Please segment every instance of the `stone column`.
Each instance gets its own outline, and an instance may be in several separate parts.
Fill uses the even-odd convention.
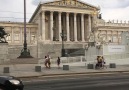
[[[74,13],[74,41],[77,41],[77,19],[76,15],[78,14]]]
[[[106,31],[106,40],[108,40],[108,31]]]
[[[14,43],[14,29],[13,31],[14,27],[12,27],[11,30],[11,43]]]
[[[42,14],[42,22],[41,26],[42,24],[42,30],[41,28],[42,32],[41,30],[42,34],[42,40],[45,41],[45,11],[43,11]]]
[[[90,34],[91,30],[91,15],[88,15],[88,36]]]
[[[70,37],[69,26],[69,13],[66,13],[66,21],[67,33],[67,41],[70,41]]]
[[[85,41],[84,36],[84,14],[81,14],[81,31],[82,35],[81,33],[82,37],[82,42],[84,42]]]
[[[113,31],[111,31],[111,37],[113,43]]]
[[[42,19],[41,21],[42,17],[41,14],[42,16],[41,12],[39,15],[38,26],[37,36],[38,40],[37,38],[38,41],[41,40],[42,36],[41,38],[42,33],[41,35],[41,28],[42,30],[41,25]]]
[[[70,41],[73,41],[74,39],[74,26],[73,22],[73,18],[72,16],[71,18],[69,14],[70,23],[70,27],[71,25],[70,30]]]
[[[119,44],[119,31],[117,31],[117,38]]]
[[[51,10],[50,15],[50,32],[51,34],[50,33],[51,37],[51,41],[53,41],[53,12]]]
[[[61,38],[60,34],[62,33],[62,29],[61,24],[62,26],[61,21],[61,12],[59,12],[58,14],[58,18],[59,26],[58,24],[59,30],[59,41],[62,41]]]
[[[28,34],[28,43],[31,43],[31,28],[28,28],[29,33]]]

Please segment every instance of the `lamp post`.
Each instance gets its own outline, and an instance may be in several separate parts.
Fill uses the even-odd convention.
[[[21,55],[17,58],[32,58],[32,56],[30,55],[30,51],[31,50],[27,49],[27,43],[26,36],[27,38],[26,29],[26,0],[24,0],[24,44],[23,45],[24,47],[21,51]]]
[[[99,56],[99,51],[101,47],[101,44],[97,45],[96,44],[96,48],[98,49],[98,54]]]
[[[89,47],[89,45],[87,43],[85,46],[85,60],[87,60],[87,54],[88,56],[87,51]]]
[[[65,55],[64,43],[65,33],[64,35],[64,30],[62,28],[62,33],[60,33],[60,34],[62,41],[62,47],[61,52],[61,56],[64,57]]]

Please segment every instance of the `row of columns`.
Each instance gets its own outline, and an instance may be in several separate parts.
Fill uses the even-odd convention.
[[[42,20],[41,18],[42,22],[40,25],[42,25],[41,28],[42,26],[41,30],[42,40],[45,41],[45,33],[46,35],[45,30],[45,11],[43,11],[41,17],[42,15]],[[67,36],[66,34],[67,38],[67,41],[70,41],[70,33],[69,22],[70,24],[69,19],[69,14],[71,13],[66,13],[66,26]],[[83,43],[85,40],[85,36],[84,21],[84,14],[81,14],[81,35],[83,36],[81,36]],[[78,41],[77,38],[77,13],[74,13],[74,41]],[[54,14],[53,16],[54,12],[50,12],[50,32],[51,33],[50,36],[51,34],[50,38],[52,42],[53,40],[53,18]],[[61,16],[62,12],[58,12],[58,23],[59,21],[58,25],[59,33],[58,32],[59,36],[59,41],[61,41],[60,33],[62,32],[62,27]],[[91,32],[91,15],[88,15],[88,33]]]

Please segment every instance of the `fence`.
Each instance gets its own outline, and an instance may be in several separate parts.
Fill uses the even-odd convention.
[[[71,63],[84,62],[91,63],[95,63],[98,61],[96,59],[97,55],[87,55],[89,56],[84,56],[70,57],[61,57],[61,63],[65,63],[63,64],[67,63]],[[110,55],[102,55],[100,56],[104,56],[104,57],[106,61],[111,60],[125,59],[129,58],[129,54],[114,54]],[[52,58],[51,60],[51,64],[56,64],[57,62],[57,58]],[[38,63],[39,64],[43,64],[45,60],[46,59],[40,59]]]

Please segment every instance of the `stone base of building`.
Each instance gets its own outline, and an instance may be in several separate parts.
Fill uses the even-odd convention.
[[[0,43],[0,63],[2,63],[9,60],[8,55],[8,43]]]
[[[48,43],[38,42],[38,44],[36,45],[28,45],[28,49],[30,50],[30,55],[35,58],[43,58],[46,56],[44,55],[49,55],[53,58],[61,57],[62,43],[60,42],[54,42]],[[84,47],[85,43],[69,43],[65,42],[64,47],[66,56],[68,56],[69,53],[72,53],[77,51],[81,49],[82,49],[83,53],[84,56]],[[8,49],[9,59],[15,59],[19,57],[21,53],[21,51],[23,48],[23,46],[21,45],[9,45]]]

